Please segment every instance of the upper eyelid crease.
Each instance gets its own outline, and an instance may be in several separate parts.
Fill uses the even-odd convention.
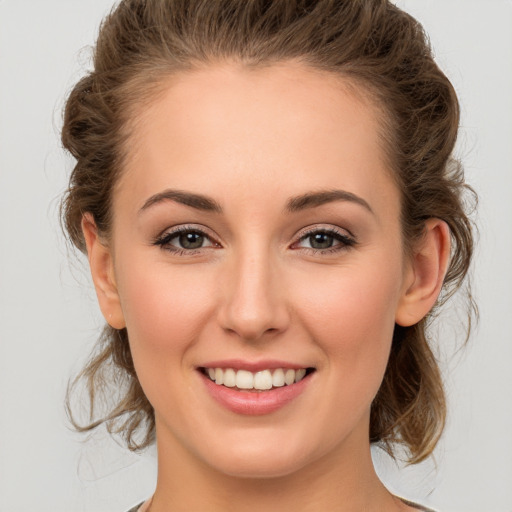
[[[301,239],[315,233],[320,232],[330,234],[344,238],[348,238],[353,239],[355,243],[357,240],[357,238],[351,231],[346,228],[331,226],[317,225],[313,225],[304,228],[299,231],[299,239]]]
[[[216,238],[211,234],[210,234],[208,230],[203,227],[192,225],[181,225],[169,228],[168,228],[163,231],[158,235],[155,238],[156,241],[161,240],[170,236],[174,237],[184,233],[191,232],[199,233],[204,236],[216,242]]]

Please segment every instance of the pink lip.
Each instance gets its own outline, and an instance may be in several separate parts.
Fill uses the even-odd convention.
[[[238,414],[249,415],[260,415],[269,414],[278,410],[291,402],[305,391],[311,380],[312,374],[308,375],[298,382],[290,385],[277,388],[271,390],[258,392],[240,391],[220,385],[218,385],[201,372],[199,373],[211,397],[222,406],[231,411]],[[231,367],[240,368],[240,366],[232,365],[218,365],[214,367]]]

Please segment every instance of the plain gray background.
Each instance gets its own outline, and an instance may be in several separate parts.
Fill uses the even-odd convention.
[[[113,4],[112,0],[0,0],[0,512],[121,512],[152,493],[156,474],[154,453],[137,456],[128,453],[100,433],[85,445],[66,426],[63,402],[68,377],[76,370],[95,340],[102,324],[85,266],[68,254],[58,227],[58,200],[73,162],[62,153],[58,138],[62,106],[67,91],[89,65],[88,45],[93,42],[100,20]],[[512,6],[511,0],[404,0],[397,3],[417,17],[430,34],[438,61],[456,87],[462,103],[462,128],[457,154],[464,159],[468,181],[479,191],[480,242],[475,265],[475,294],[481,309],[481,320],[467,347],[457,352],[457,313],[453,305],[445,316],[439,339],[449,397],[450,416],[446,433],[436,453],[436,460],[401,470],[378,452],[375,458],[383,478],[394,491],[436,506],[443,512],[512,512],[512,341],[510,322],[512,315]]]

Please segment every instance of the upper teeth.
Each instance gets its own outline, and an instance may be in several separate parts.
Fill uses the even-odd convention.
[[[206,372],[212,381],[219,385],[223,385],[227,387],[235,387],[247,390],[253,389],[260,390],[268,390],[274,387],[280,387],[298,382],[304,378],[306,372],[306,368],[296,369],[285,369],[279,368],[272,371],[270,369],[259,371],[254,373],[246,370],[235,370],[231,368],[224,369],[222,368],[206,368]]]

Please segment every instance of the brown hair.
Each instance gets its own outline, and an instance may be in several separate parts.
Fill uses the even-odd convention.
[[[472,226],[465,212],[465,186],[461,167],[451,157],[458,131],[459,107],[453,87],[435,63],[423,29],[416,20],[385,0],[123,0],[102,23],[94,54],[94,68],[74,87],[67,102],[62,133],[63,146],[77,159],[62,206],[62,219],[70,240],[80,251],[86,251],[80,222],[85,212],[92,214],[99,232],[108,239],[113,188],[123,167],[130,124],[137,108],[153,97],[166,76],[202,65],[231,59],[249,67],[296,60],[312,67],[339,75],[363,87],[384,115],[386,148],[393,173],[401,191],[403,232],[406,250],[422,235],[426,219],[435,217],[446,221],[451,229],[452,257],[438,306],[460,287],[468,271],[473,247]],[[370,439],[392,452],[395,442],[406,446],[410,462],[418,462],[430,455],[443,430],[447,410],[439,366],[427,340],[427,326],[433,313],[412,327],[396,327],[388,366],[380,389],[371,408]],[[86,425],[73,424],[83,432],[105,423],[110,432],[122,434],[131,450],[146,447],[154,438],[154,412],[137,381],[125,328],[117,331],[107,326],[90,360],[73,384],[84,380],[90,401],[90,416]],[[102,415],[94,410],[97,403],[110,403],[114,394],[116,403]]]

